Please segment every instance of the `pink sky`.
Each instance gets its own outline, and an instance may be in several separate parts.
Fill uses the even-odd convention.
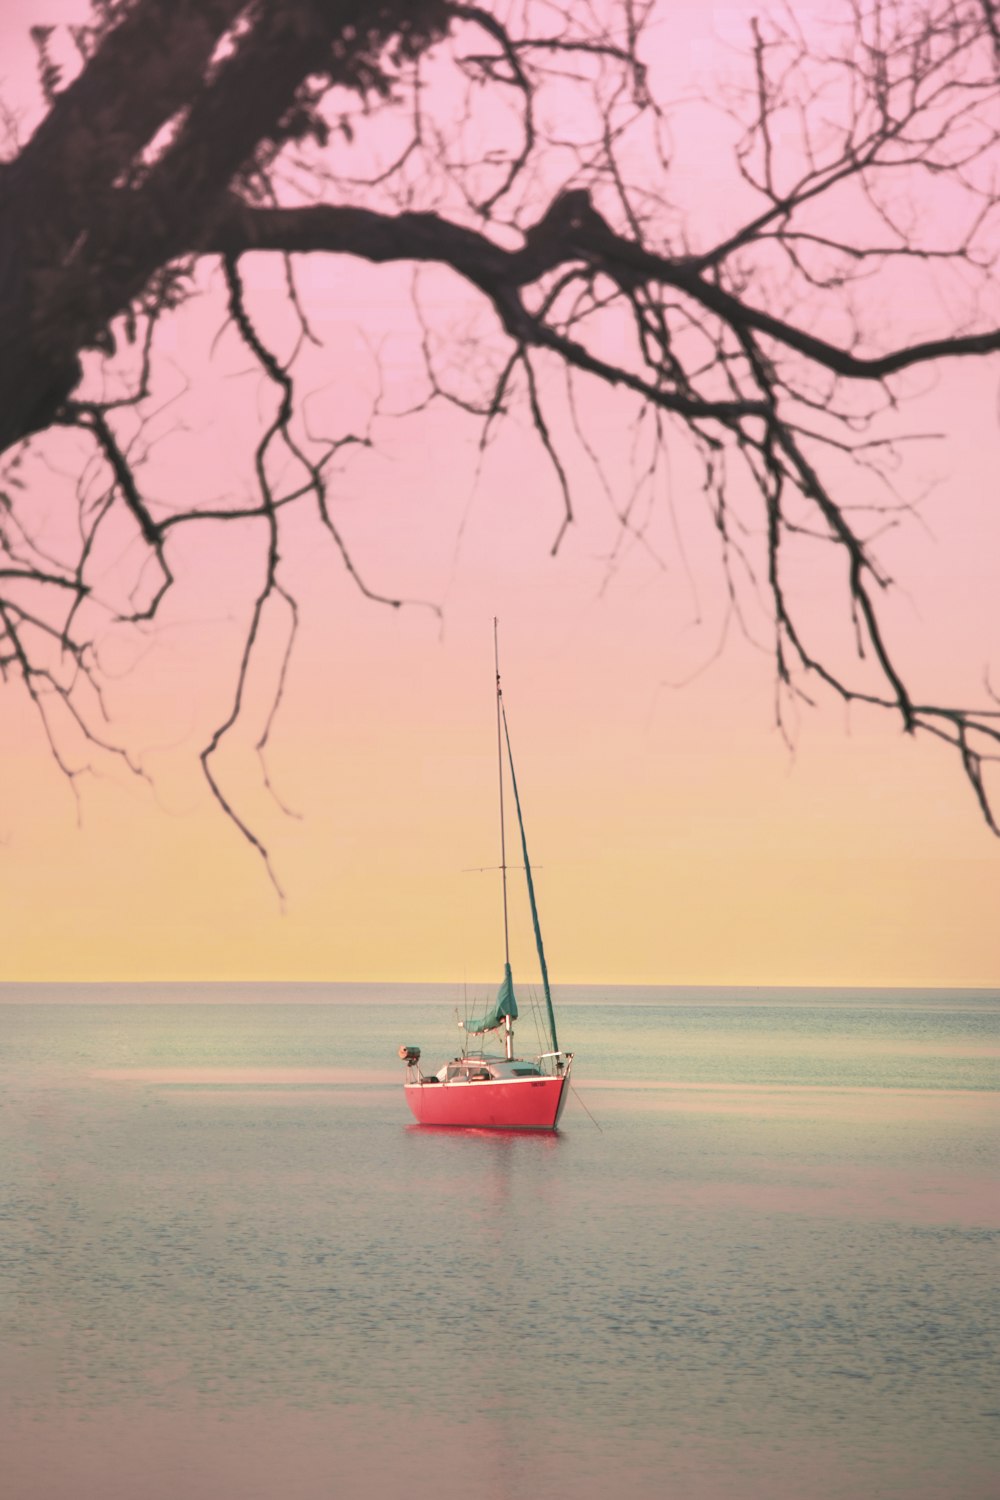
[[[496,862],[491,619],[499,615],[507,702],[554,981],[995,985],[1000,969],[1000,848],[982,824],[953,756],[905,738],[895,722],[825,704],[800,718],[794,759],[773,728],[771,663],[736,635],[713,664],[725,610],[715,534],[689,453],[675,442],[644,547],[622,546],[608,502],[581,461],[573,461],[577,521],[552,559],[562,501],[522,413],[501,434],[475,487],[477,429],[442,411],[383,430],[375,452],[349,456],[335,484],[337,519],[370,586],[443,606],[443,621],[419,605],[396,612],[361,599],[333,550],[303,524],[283,549],[302,603],[302,634],[270,756],[274,785],[302,819],[284,818],[263,791],[252,749],[263,708],[222,759],[227,788],[269,844],[288,902],[283,913],[255,858],[213,806],[192,760],[226,685],[247,558],[233,543],[204,547],[200,568],[147,656],[113,630],[103,644],[118,712],[140,729],[156,791],[117,775],[84,784],[79,830],[72,798],[13,693],[0,723],[0,895],[8,920],[0,978],[491,979],[502,962],[496,877],[467,870]],[[978,697],[984,669],[1000,660],[995,560],[1000,553],[995,365],[943,368],[901,419],[902,429],[945,431],[945,442],[916,449],[903,476],[914,494],[935,481],[920,515],[883,546],[902,591],[886,618],[920,696]],[[303,293],[323,345],[305,368],[313,421],[342,430],[363,424],[376,381],[372,345],[380,342],[387,401],[401,405],[416,389],[408,270],[317,259],[302,271]],[[229,334],[209,362],[223,312],[217,289],[178,318],[163,348],[192,381],[179,430],[159,447],[149,473],[157,495],[234,493],[256,404],[269,400]],[[755,7],[747,0],[721,8],[672,5],[660,36],[664,84],[705,80]],[[701,116],[679,143],[673,191],[692,224],[725,224],[732,197]],[[0,86],[6,98],[31,99],[30,54],[18,41],[31,23],[80,13],[80,5],[15,2],[0,18]],[[604,394],[587,411],[612,464],[626,463],[621,404]],[[281,318],[278,268],[256,265],[249,278],[255,317],[276,332]],[[468,301],[452,279],[438,272],[423,279],[437,321],[452,318]],[[515,927],[515,972],[535,969],[523,912]],[[50,473],[39,481],[39,506],[58,507],[61,482]],[[830,576],[819,570],[808,579],[823,621]]]

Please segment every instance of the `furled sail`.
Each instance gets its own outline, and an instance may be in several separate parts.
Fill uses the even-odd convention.
[[[479,1034],[498,1029],[503,1025],[505,1016],[513,1020],[519,1015],[514,991],[510,964],[505,964],[504,977],[493,1006],[483,1017],[470,1020],[465,1023],[465,1030],[470,1033]]]
[[[559,1050],[546,961],[535,896],[533,878],[528,853],[526,838],[505,712],[502,711],[504,733],[507,746],[508,760],[521,840],[528,895],[540,967],[552,1048],[555,1053]]]

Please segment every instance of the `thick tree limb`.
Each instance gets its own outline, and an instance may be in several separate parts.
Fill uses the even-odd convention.
[[[202,83],[207,60],[224,26],[247,6],[216,0],[207,10],[214,25],[203,24],[199,8],[183,4],[184,27],[174,45],[187,61],[161,67],[158,46],[139,61],[132,56],[169,24],[167,0],[143,0],[129,21],[113,31],[90,66],[66,92],[15,163],[0,173],[0,321],[6,326],[5,357],[0,366],[0,452],[30,432],[48,424],[79,379],[79,357],[167,263],[198,245],[214,224],[232,180],[264,140],[273,137],[306,77],[321,69],[333,83],[362,90],[381,84],[377,60],[385,45],[441,15],[440,1],[340,0],[292,5],[262,0],[253,25],[237,37],[231,55]],[[81,111],[93,106],[92,68],[113,100],[112,119],[130,114],[132,97],[145,86],[151,97],[105,157],[103,125],[81,124]],[[136,152],[176,113],[179,100],[191,104],[175,135],[133,190],[109,193],[127,161],[137,170]],[[87,142],[95,127],[100,134],[94,167]]]
[[[563,194],[526,234],[524,247],[509,252],[483,234],[429,213],[386,214],[357,207],[322,204],[291,208],[258,208],[233,200],[202,248],[224,254],[262,251],[347,254],[376,263],[411,261],[446,265],[497,302],[571,262],[583,260],[605,272],[613,280],[626,279],[631,289],[638,285],[669,287],[681,292],[734,328],[754,330],[844,378],[878,382],[911,366],[953,357],[980,356],[1000,351],[1000,327],[979,333],[928,340],[868,357],[828,342],[736,296],[699,274],[697,258],[661,256],[612,231],[590,204],[588,193]],[[571,197],[574,207],[565,213],[560,206]]]

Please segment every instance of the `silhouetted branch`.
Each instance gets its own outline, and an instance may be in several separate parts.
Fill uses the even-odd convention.
[[[47,116],[0,172],[0,450],[12,452],[0,489],[0,672],[30,695],[60,767],[77,777],[53,727],[57,703],[92,748],[123,754],[104,733],[94,641],[98,618],[148,630],[158,619],[194,522],[243,523],[261,571],[247,610],[233,692],[200,754],[210,792],[277,881],[267,848],[221,787],[213,757],[245,710],[249,675],[275,595],[290,624],[258,748],[267,789],[266,748],[285,687],[300,612],[280,551],[291,510],[308,515],[364,597],[398,608],[405,600],[373,588],[334,514],[328,485],[335,455],[374,442],[373,432],[315,436],[305,416],[300,374],[316,336],[294,266],[301,255],[445,268],[492,326],[458,376],[442,356],[443,331],[413,297],[427,386],[410,415],[443,400],[479,424],[480,463],[500,421],[520,403],[563,507],[555,547],[574,518],[572,448],[588,460],[626,537],[643,539],[655,481],[677,436],[696,454],[723,564],[726,616],[751,636],[749,601],[764,600],[773,632],[777,720],[821,685],[837,697],[893,712],[907,733],[928,735],[954,750],[988,826],[998,828],[987,779],[1000,747],[996,710],[926,704],[912,670],[900,667],[884,607],[891,583],[876,554],[885,527],[908,518],[914,496],[890,488],[906,374],[957,359],[984,367],[1000,350],[995,290],[1000,268],[1000,46],[993,0],[844,0],[830,28],[777,3],[750,23],[743,84],[727,84],[734,189],[728,223],[709,237],[674,203],[668,113],[653,95],[657,46],[669,35],[671,9],[652,0],[503,6],[418,0],[137,0],[110,8],[78,37],[81,69],[66,82],[44,35],[39,51]],[[157,422],[158,328],[193,295],[213,295],[200,266],[222,262],[229,320],[275,399],[253,439],[253,497],[165,500],[137,478]],[[24,439],[55,427],[83,432],[74,555],[48,551],[19,474]],[[797,584],[797,538],[824,543],[835,559],[854,652],[818,651]],[[580,417],[586,387],[615,388],[631,408],[633,473],[613,477]],[[245,266],[258,253],[283,257],[290,355],[280,359],[249,314]],[[97,598],[95,561],[105,537],[121,533],[137,559],[125,607]],[[901,273],[915,278],[911,328],[884,312]],[[948,315],[930,295],[940,283],[955,295]],[[843,493],[843,463],[863,481]],[[556,371],[566,378],[566,400],[552,395]]]

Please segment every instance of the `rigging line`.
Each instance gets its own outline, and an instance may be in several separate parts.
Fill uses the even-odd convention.
[[[540,1015],[537,994],[533,985],[529,990],[529,1001],[532,1019],[536,1033],[536,1041],[540,1041],[540,1036],[539,1023]],[[543,1050],[540,1045],[539,1050]]]
[[[498,650],[498,619],[494,617],[494,634],[497,718],[497,741],[499,797],[500,833],[505,952],[505,962],[509,972],[509,945],[508,909],[503,786],[503,760],[501,731],[502,697]]]
[[[462,867],[460,873],[474,873],[495,872],[501,868],[512,869],[524,869],[524,865],[514,865],[508,864],[504,867],[498,866]],[[541,869],[545,867],[536,864],[532,869]]]
[[[584,1102],[574,1085],[570,1083],[571,1092],[600,1133],[604,1133],[603,1128],[598,1122]]]
[[[517,815],[529,902],[546,1004],[548,1022],[553,1051],[558,1053],[559,1049],[546,960],[543,945],[525,832],[505,710],[498,695],[498,715],[502,715],[504,736],[506,740],[508,766]]]
[[[543,1033],[542,1013],[538,998],[537,990],[533,987],[529,990],[529,998],[531,1006],[531,1012],[536,1034],[536,1042],[539,1054],[545,1050],[546,1039]]]

